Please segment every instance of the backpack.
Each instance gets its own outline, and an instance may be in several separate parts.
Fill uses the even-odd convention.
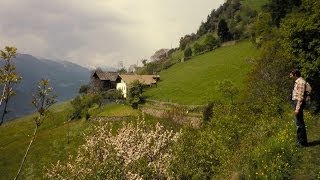
[[[312,89],[311,85],[306,81],[305,86],[304,100],[305,100],[307,105],[310,105],[311,103],[311,98],[310,97]]]

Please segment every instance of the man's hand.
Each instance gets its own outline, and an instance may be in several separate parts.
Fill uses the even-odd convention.
[[[299,110],[295,109],[294,113],[296,116],[299,112]]]

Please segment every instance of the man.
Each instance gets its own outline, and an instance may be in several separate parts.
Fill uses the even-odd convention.
[[[305,100],[304,98],[306,86],[306,82],[301,76],[301,72],[298,69],[292,70],[289,77],[295,81],[294,88],[292,92],[292,99],[294,107],[295,121],[297,128],[297,141],[299,145],[303,146],[307,146],[307,137],[305,125],[303,115],[303,111],[305,107]]]

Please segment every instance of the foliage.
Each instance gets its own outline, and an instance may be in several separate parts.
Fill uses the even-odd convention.
[[[33,95],[32,102],[33,105],[36,109],[39,115],[37,118],[35,118],[36,125],[39,126],[42,124],[44,117],[48,114],[49,110],[49,107],[53,105],[56,101],[56,95],[52,94],[53,88],[50,86],[49,81],[48,79],[42,79],[40,82],[38,87],[37,88],[37,92]]]
[[[111,101],[115,101],[118,100],[123,99],[122,91],[120,90],[115,89],[111,89],[103,93],[103,99],[107,99]]]
[[[179,42],[180,44],[179,49],[181,50],[185,50],[185,49],[187,46],[189,44],[193,41],[197,39],[198,37],[197,35],[193,33],[194,34],[188,35],[183,36],[185,37],[181,37]]]
[[[239,112],[236,108],[232,106],[216,105],[213,118],[210,122],[204,124],[198,130],[187,126],[182,130],[181,135],[174,147],[174,157],[171,166],[171,170],[175,179],[211,179],[216,175],[222,172],[224,168],[219,168],[228,162],[229,158],[235,151],[243,134],[247,133],[247,126],[253,125],[248,120],[246,124],[241,123],[244,115]],[[226,179],[226,177],[222,178],[221,177],[217,179]]]
[[[194,47],[194,53],[195,55],[199,54],[204,51],[204,47],[203,49],[204,46],[201,45],[197,42],[196,42],[193,47]]]
[[[213,110],[214,104],[213,102],[209,102],[204,108],[203,113],[203,121],[205,122],[209,122],[213,116]]]
[[[230,34],[228,26],[225,20],[223,19],[221,19],[218,24],[218,28],[217,33],[219,37],[222,41],[223,42],[230,40]]]
[[[142,92],[143,94],[143,85],[137,80],[133,82],[129,85],[128,92],[127,101],[130,105],[132,107],[135,109],[138,108],[138,104],[142,103],[143,101]]]
[[[184,57],[186,58],[190,58],[192,55],[192,49],[189,47],[187,47],[184,51]]]
[[[127,72],[127,70],[123,67],[117,71],[119,72],[117,73],[122,74],[126,74]]]
[[[49,84],[49,80],[45,79],[42,79],[39,84],[37,88],[37,92],[33,95],[32,103],[35,108],[36,108],[38,115],[39,116],[34,117],[35,127],[35,129],[30,141],[29,145],[27,149],[21,162],[20,167],[14,179],[16,180],[19,176],[21,172],[28,154],[31,147],[36,137],[36,135],[38,131],[38,129],[42,124],[45,118],[47,118],[49,111],[49,107],[55,103],[56,101],[56,95],[52,95],[52,88]]]
[[[143,121],[137,123],[137,125],[130,123],[126,124],[120,129],[118,131],[116,135],[112,134],[108,126],[104,125],[97,126],[93,135],[87,136],[85,144],[79,148],[77,156],[73,158],[69,158],[68,162],[63,164],[59,162],[48,170],[46,174],[46,178],[55,179],[71,179],[69,178],[83,179],[161,179],[169,176],[168,171],[168,163],[172,155],[171,147],[180,134],[167,130],[158,123],[153,129],[149,129]]]
[[[74,98],[71,102],[71,104],[73,109],[71,117],[71,119],[79,119],[83,117],[84,117],[88,120],[90,116],[88,110],[95,104],[99,104],[97,105],[101,106],[101,95],[95,94],[97,95],[93,95],[87,94],[89,95],[78,96]]]
[[[182,130],[181,135],[174,147],[174,154],[170,168],[174,178],[179,179],[226,179],[230,178],[232,172],[239,172],[242,177],[251,179],[270,178],[277,177],[278,179],[291,178],[294,171],[294,167],[298,160],[297,148],[295,147],[295,143],[294,127],[288,115],[279,121],[279,116],[276,116],[267,110],[256,115],[252,109],[250,104],[241,104],[232,105],[220,104],[215,104],[214,113],[213,117],[211,121],[202,125],[198,130],[190,127],[186,127]]]
[[[224,80],[220,82],[219,82],[217,86],[218,86],[218,90],[224,97],[229,98],[230,98],[230,101],[233,105],[234,101],[234,100],[236,96],[237,94],[238,96],[239,90],[232,81],[228,80]]]
[[[294,68],[299,68],[302,70],[302,74],[310,83],[312,87],[314,87],[315,93],[320,91],[320,52],[319,50],[320,46],[320,15],[319,10],[320,6],[320,2],[315,0],[307,0],[303,2],[301,11],[291,13],[288,17],[284,19],[280,27],[281,40],[280,43],[283,48],[283,54],[287,57],[285,58],[291,59],[291,63],[296,67]],[[319,93],[311,95],[316,97],[312,99],[317,99],[317,108],[319,112],[320,108],[320,97]]]
[[[82,94],[87,94],[89,89],[89,85],[82,85],[79,90],[79,93]]]
[[[247,32],[256,15],[258,14],[256,10],[260,10],[260,6],[266,3],[267,0],[256,1],[248,0],[226,0],[219,8],[213,9],[209,15],[207,16],[207,20],[201,23],[198,29],[197,34],[199,38],[209,32],[218,32],[217,26],[223,18],[228,25],[230,33],[229,38],[233,38],[237,40],[248,37],[248,33]],[[226,41],[223,38],[222,41]]]
[[[0,51],[1,53],[1,57],[0,59],[4,61],[4,65],[0,69],[0,84],[3,85],[3,90],[1,96],[0,104],[1,106],[3,100],[4,102],[4,106],[3,111],[1,114],[1,118],[0,127],[4,121],[4,116],[8,113],[7,106],[11,97],[15,95],[15,91],[13,89],[14,84],[18,83],[21,79],[21,76],[18,75],[15,70],[17,68],[12,64],[12,60],[16,57],[17,48],[13,47],[10,47],[6,46],[5,49]]]
[[[273,29],[272,22],[271,14],[263,12],[258,15],[250,30],[251,30],[252,39],[254,43],[255,43],[259,46],[261,46],[262,43],[272,39],[273,35],[272,30]]]
[[[204,42],[207,47],[207,50],[210,51],[219,47],[220,45],[220,44],[219,40],[215,38],[212,34],[208,34],[206,37],[205,42]]]
[[[264,11],[269,12],[271,15],[273,24],[279,27],[281,19],[285,17],[287,14],[291,12],[294,7],[300,6],[302,1],[300,0],[272,0],[263,7]]]

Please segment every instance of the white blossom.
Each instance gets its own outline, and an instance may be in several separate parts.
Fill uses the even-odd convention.
[[[180,133],[176,133],[171,130],[168,130],[158,123],[152,128],[147,126],[144,121],[141,121],[136,124],[132,123],[124,124],[122,128],[119,129],[116,135],[113,136],[108,125],[100,125],[95,128],[95,134],[86,137],[85,144],[80,147],[76,157],[70,157],[65,164],[58,162],[49,169],[45,175],[46,178],[53,179],[79,179],[98,178],[94,175],[101,171],[112,171],[123,172],[125,179],[133,179],[138,180],[143,179],[143,172],[139,172],[139,168],[136,168],[136,163],[142,160],[146,161],[148,168],[152,170],[152,175],[154,178],[159,177],[165,177],[169,178],[168,169],[170,161],[172,157],[172,145],[177,139]],[[107,165],[111,163],[110,167]]]

